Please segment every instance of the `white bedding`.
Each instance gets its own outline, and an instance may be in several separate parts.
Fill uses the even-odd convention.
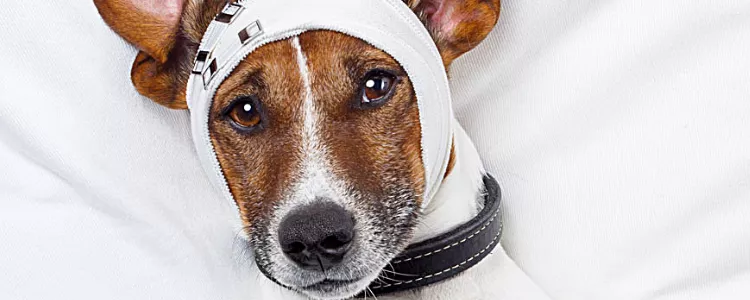
[[[452,72],[456,111],[492,171],[504,187],[505,248],[521,270],[499,252],[505,272],[497,284],[506,286],[508,299],[546,299],[536,285],[554,299],[746,299],[750,293],[750,90],[750,1],[697,1],[689,5],[679,1],[507,1],[498,28],[480,49],[457,62]],[[138,95],[129,83],[129,71],[135,51],[106,27],[89,1],[10,1],[0,4],[0,266],[0,299],[272,299],[280,290],[239,259],[235,209],[222,200],[207,182],[191,146],[188,113],[165,109]]]
[[[489,42],[457,64],[453,73],[454,102],[459,118],[476,143],[489,170],[499,177],[505,196],[505,247],[510,255],[544,291],[556,299],[750,299],[750,0],[681,1],[677,0],[639,1],[506,1],[500,24]]]

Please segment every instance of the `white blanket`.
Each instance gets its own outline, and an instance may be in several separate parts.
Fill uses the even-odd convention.
[[[520,270],[498,250],[504,272],[498,283],[507,289],[508,299],[545,299],[521,268],[553,299],[746,299],[750,292],[750,74],[750,5],[745,1],[607,1],[547,2],[507,0],[499,27],[479,50],[458,61],[453,70],[454,99],[459,117],[504,188],[505,248],[521,266]],[[190,138],[188,113],[165,109],[136,94],[129,81],[129,69],[136,51],[107,28],[89,1],[10,1],[0,3],[0,294],[0,299],[270,299],[282,292],[241,259],[242,244],[236,239],[236,212],[211,188],[197,161]]]
[[[503,243],[509,255],[554,299],[750,299],[750,0],[682,1],[678,0],[588,1],[505,1],[500,23],[489,42],[459,62],[453,70],[454,104],[460,120],[474,140],[490,172],[495,174],[503,186],[506,230]]]
[[[165,109],[138,95],[130,83],[128,74],[136,51],[105,26],[91,1],[14,1],[0,3],[0,58],[3,64],[0,77],[0,299],[241,299],[232,295],[249,295],[244,284],[254,274],[243,268],[235,268],[231,259],[236,230],[229,225],[237,213],[211,189],[194,154],[187,112]]]

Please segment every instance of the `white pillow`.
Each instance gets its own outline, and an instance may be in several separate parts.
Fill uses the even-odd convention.
[[[505,1],[499,26],[484,45],[457,62],[452,71],[454,102],[459,119],[474,140],[490,172],[498,177],[504,192],[505,237],[503,244],[510,255],[553,299],[746,299],[750,296],[750,2],[742,0],[686,1],[510,1]]]
[[[0,17],[0,179],[0,299],[249,299],[257,274],[233,260],[233,252],[243,247],[234,242],[237,229],[232,227],[236,212],[209,185],[194,153],[187,112],[165,109],[138,95],[130,83],[129,72],[136,52],[104,24],[91,1],[3,1]]]

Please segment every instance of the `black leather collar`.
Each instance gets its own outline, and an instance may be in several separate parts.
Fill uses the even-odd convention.
[[[484,176],[485,193],[485,206],[475,218],[453,230],[431,239],[411,245],[397,257],[384,269],[382,278],[369,285],[369,290],[376,295],[380,295],[413,289],[429,285],[452,277],[474,266],[490,253],[499,242],[502,230],[502,224],[500,216],[500,206],[501,194],[498,182],[492,177],[488,175]]]

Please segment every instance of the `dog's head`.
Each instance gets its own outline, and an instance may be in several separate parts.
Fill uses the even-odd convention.
[[[259,268],[279,283],[314,297],[324,299],[348,297],[358,293],[379,276],[384,266],[406,246],[418,221],[418,210],[424,189],[425,177],[421,153],[421,134],[419,110],[410,79],[395,58],[363,41],[334,31],[309,31],[292,38],[264,45],[246,57],[217,90],[209,114],[209,131],[221,168],[238,206]],[[208,25],[227,3],[223,0],[94,0],[102,17],[117,32],[140,49],[132,70],[132,80],[139,92],[160,104],[177,109],[186,109],[185,91],[197,48]],[[481,42],[494,26],[499,14],[500,0],[414,0],[407,2],[431,33],[446,66]]]

